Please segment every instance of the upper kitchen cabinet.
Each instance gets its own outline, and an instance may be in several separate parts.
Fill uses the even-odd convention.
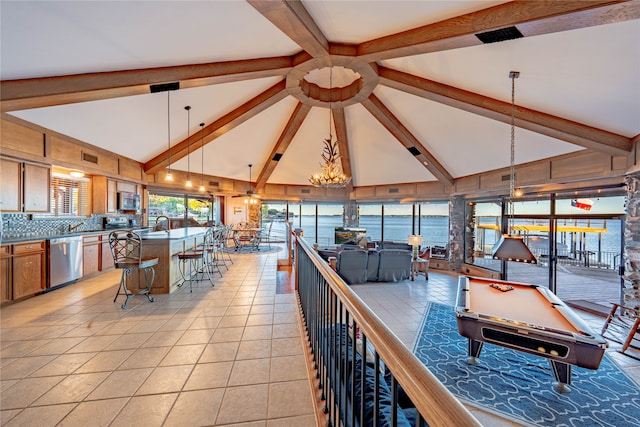
[[[31,212],[35,213],[44,212],[49,212],[50,208],[50,193],[51,171],[49,166],[17,161],[12,159],[2,158],[0,172],[0,188],[2,193],[1,202],[2,212]]]

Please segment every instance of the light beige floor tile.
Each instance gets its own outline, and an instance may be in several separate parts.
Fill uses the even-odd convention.
[[[240,342],[240,343],[236,357],[236,360],[269,358],[271,355],[271,340],[267,339],[268,340],[258,340],[244,341]]]
[[[274,338],[286,338],[299,337],[301,333],[298,323],[285,323],[283,324],[277,324],[273,325],[273,329],[272,336]]]
[[[70,375],[77,369],[83,365],[89,360],[94,357],[97,353],[75,353],[71,354],[62,354],[30,375],[32,377],[43,376],[66,375]]]
[[[171,393],[169,394],[157,394],[145,396],[135,396],[128,402],[115,419],[111,425],[116,426],[141,426],[148,427],[161,426],[179,394]]]
[[[192,318],[173,318],[166,321],[157,331],[165,331],[184,330],[188,329],[195,320]]]
[[[33,403],[34,406],[47,405],[53,405],[63,403],[67,403],[78,402],[82,400],[104,380],[108,375],[107,371],[98,373],[76,374],[68,376],[62,381],[52,388],[45,394]]]
[[[251,340],[258,340],[271,339],[272,335],[272,325],[268,324],[270,325],[250,326],[246,327],[242,336],[242,341]]]
[[[199,363],[205,363],[225,361],[231,361],[235,360],[240,342],[224,342],[222,343],[213,343],[206,346],[200,358]]]
[[[298,313],[294,312],[276,312],[278,313],[274,313],[274,324],[287,323],[297,323],[298,321]]]
[[[140,348],[159,347],[171,346],[175,345],[177,341],[181,338],[185,331],[183,330],[171,330],[169,331],[160,331],[153,333],[153,335],[140,346]]]
[[[185,331],[181,338],[177,341],[176,345],[206,344],[207,344],[213,335],[215,329],[199,329],[189,330]]]
[[[48,355],[44,356],[22,357],[17,359],[3,367],[0,375],[2,380],[27,378],[30,375],[55,359],[56,355]]]
[[[85,339],[81,337],[70,337],[68,338],[57,338],[46,344],[39,347],[30,353],[29,352],[29,356],[46,355],[57,355],[65,352],[71,348],[77,345]]]
[[[305,415],[299,416],[286,418],[274,419],[269,419],[267,422],[267,427],[317,427],[316,419],[314,415]]]
[[[195,366],[183,389],[186,390],[193,390],[208,389],[226,387],[234,362],[228,361],[227,362],[207,363],[200,363]]]
[[[0,425],[5,426],[6,426],[9,421],[23,410],[21,409],[14,409],[10,410],[1,410],[0,413]]]
[[[270,359],[250,359],[248,360],[239,360],[234,363],[231,374],[227,385],[232,386],[268,383],[269,381]]]
[[[85,400],[93,400],[132,396],[144,381],[146,380],[153,370],[152,368],[144,368],[142,369],[136,369],[117,371],[112,372],[100,385],[93,390]]]
[[[0,357],[4,358],[17,358],[25,356],[31,353],[40,347],[53,341],[49,339],[30,340],[11,342],[4,341],[8,338],[3,336],[3,345],[0,351]],[[3,328],[3,334],[7,334],[12,333],[9,331],[5,332]],[[15,339],[20,339],[18,335]]]
[[[68,414],[75,406],[75,404],[60,404],[51,406],[27,408],[6,424],[6,427],[14,427],[23,426],[27,427],[36,426],[41,427],[56,426],[58,422]]]
[[[10,380],[4,380],[0,381],[0,393],[12,386],[20,381],[20,379],[12,379]]]
[[[237,306],[229,307],[227,310],[225,315],[249,315],[251,311],[251,306],[247,305],[245,306]]]
[[[220,317],[199,317],[194,319],[189,328],[190,330],[197,329],[213,329],[217,328],[222,318]]]
[[[168,366],[177,365],[194,364],[197,362],[206,346],[206,344],[195,344],[193,345],[176,345],[170,350],[160,363],[160,366]]]
[[[210,390],[206,390],[190,391],[181,393],[176,401],[163,426],[164,427],[174,426],[179,427],[188,426],[202,426],[213,425],[217,416],[221,401],[224,393],[224,389],[214,389]]]
[[[220,323],[219,323],[218,327],[222,328],[233,327],[238,327],[245,326],[248,316],[249,315],[227,315],[221,319]]]
[[[128,401],[128,398],[117,398],[115,399],[108,399],[93,401],[85,401],[78,404],[57,426],[61,427],[108,426],[110,422],[114,419],[119,412]]]
[[[73,347],[67,351],[68,353],[91,352],[97,352],[103,350],[112,342],[119,337],[115,335],[104,335],[102,336],[92,336],[88,337],[83,341],[77,345]]]
[[[273,325],[273,316],[270,312],[266,314],[255,314],[249,315],[245,326]]]
[[[308,380],[295,381],[269,384],[269,399],[268,418],[279,418],[302,415],[309,415],[314,414],[313,403],[312,403],[310,387]]]
[[[270,370],[270,382],[275,382],[308,379],[308,372],[306,364],[306,360],[304,355],[298,355],[296,356],[275,357],[271,359]]]
[[[64,376],[56,376],[52,377],[27,378],[19,381],[15,384],[8,388],[0,394],[0,407],[3,410],[19,408],[25,408],[65,378]]]
[[[95,357],[94,357],[81,367],[76,370],[75,373],[88,373],[95,372],[112,371],[122,364],[135,350],[130,349],[122,350],[108,351],[97,353]]]
[[[244,329],[243,327],[232,327],[230,328],[220,328],[215,331],[211,340],[212,343],[239,341],[241,340]]]
[[[274,306],[272,305],[257,305],[251,307],[250,314],[266,314],[273,313],[274,311]]]
[[[149,332],[150,333],[132,333],[120,335],[105,348],[106,351],[113,350],[132,349],[136,349],[140,347],[144,342],[150,338],[154,334]]]
[[[251,421],[264,420],[267,418],[268,399],[269,391],[267,384],[236,387],[229,387],[226,389],[216,422],[218,424],[223,424],[242,423]]]
[[[161,361],[172,347],[152,347],[150,348],[141,348],[134,351],[117,369],[121,370],[154,367],[158,366]]]
[[[272,340],[272,357],[278,357],[303,354],[303,350],[300,337],[293,337],[289,338],[281,338]]]
[[[136,395],[179,392],[182,388],[194,367],[190,365],[181,365],[179,366],[175,366],[159,367],[155,369],[139,389],[136,393]]]

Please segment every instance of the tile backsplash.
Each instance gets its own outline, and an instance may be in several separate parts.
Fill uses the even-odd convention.
[[[54,236],[68,232],[70,226],[77,226],[74,231],[103,230],[103,218],[110,215],[93,215],[90,217],[41,217],[36,215],[21,213],[12,213],[10,214],[2,214],[2,219],[0,231],[0,241],[22,238],[34,237],[34,238]],[[142,215],[130,215],[118,214],[117,217],[127,217],[130,221],[134,219],[137,224],[142,224]]]

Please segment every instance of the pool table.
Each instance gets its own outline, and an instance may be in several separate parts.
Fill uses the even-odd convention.
[[[510,348],[549,359],[555,378],[554,389],[560,392],[570,392],[572,365],[597,370],[608,344],[604,338],[591,330],[588,325],[554,294],[548,289],[537,285],[467,276],[461,276],[459,280],[456,306],[455,311],[459,333],[468,339],[468,363],[475,364],[485,342]]]

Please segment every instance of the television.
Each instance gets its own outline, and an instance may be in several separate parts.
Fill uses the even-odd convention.
[[[362,228],[339,227],[335,227],[335,245],[346,244],[351,244],[355,245],[366,246],[366,229]]]

